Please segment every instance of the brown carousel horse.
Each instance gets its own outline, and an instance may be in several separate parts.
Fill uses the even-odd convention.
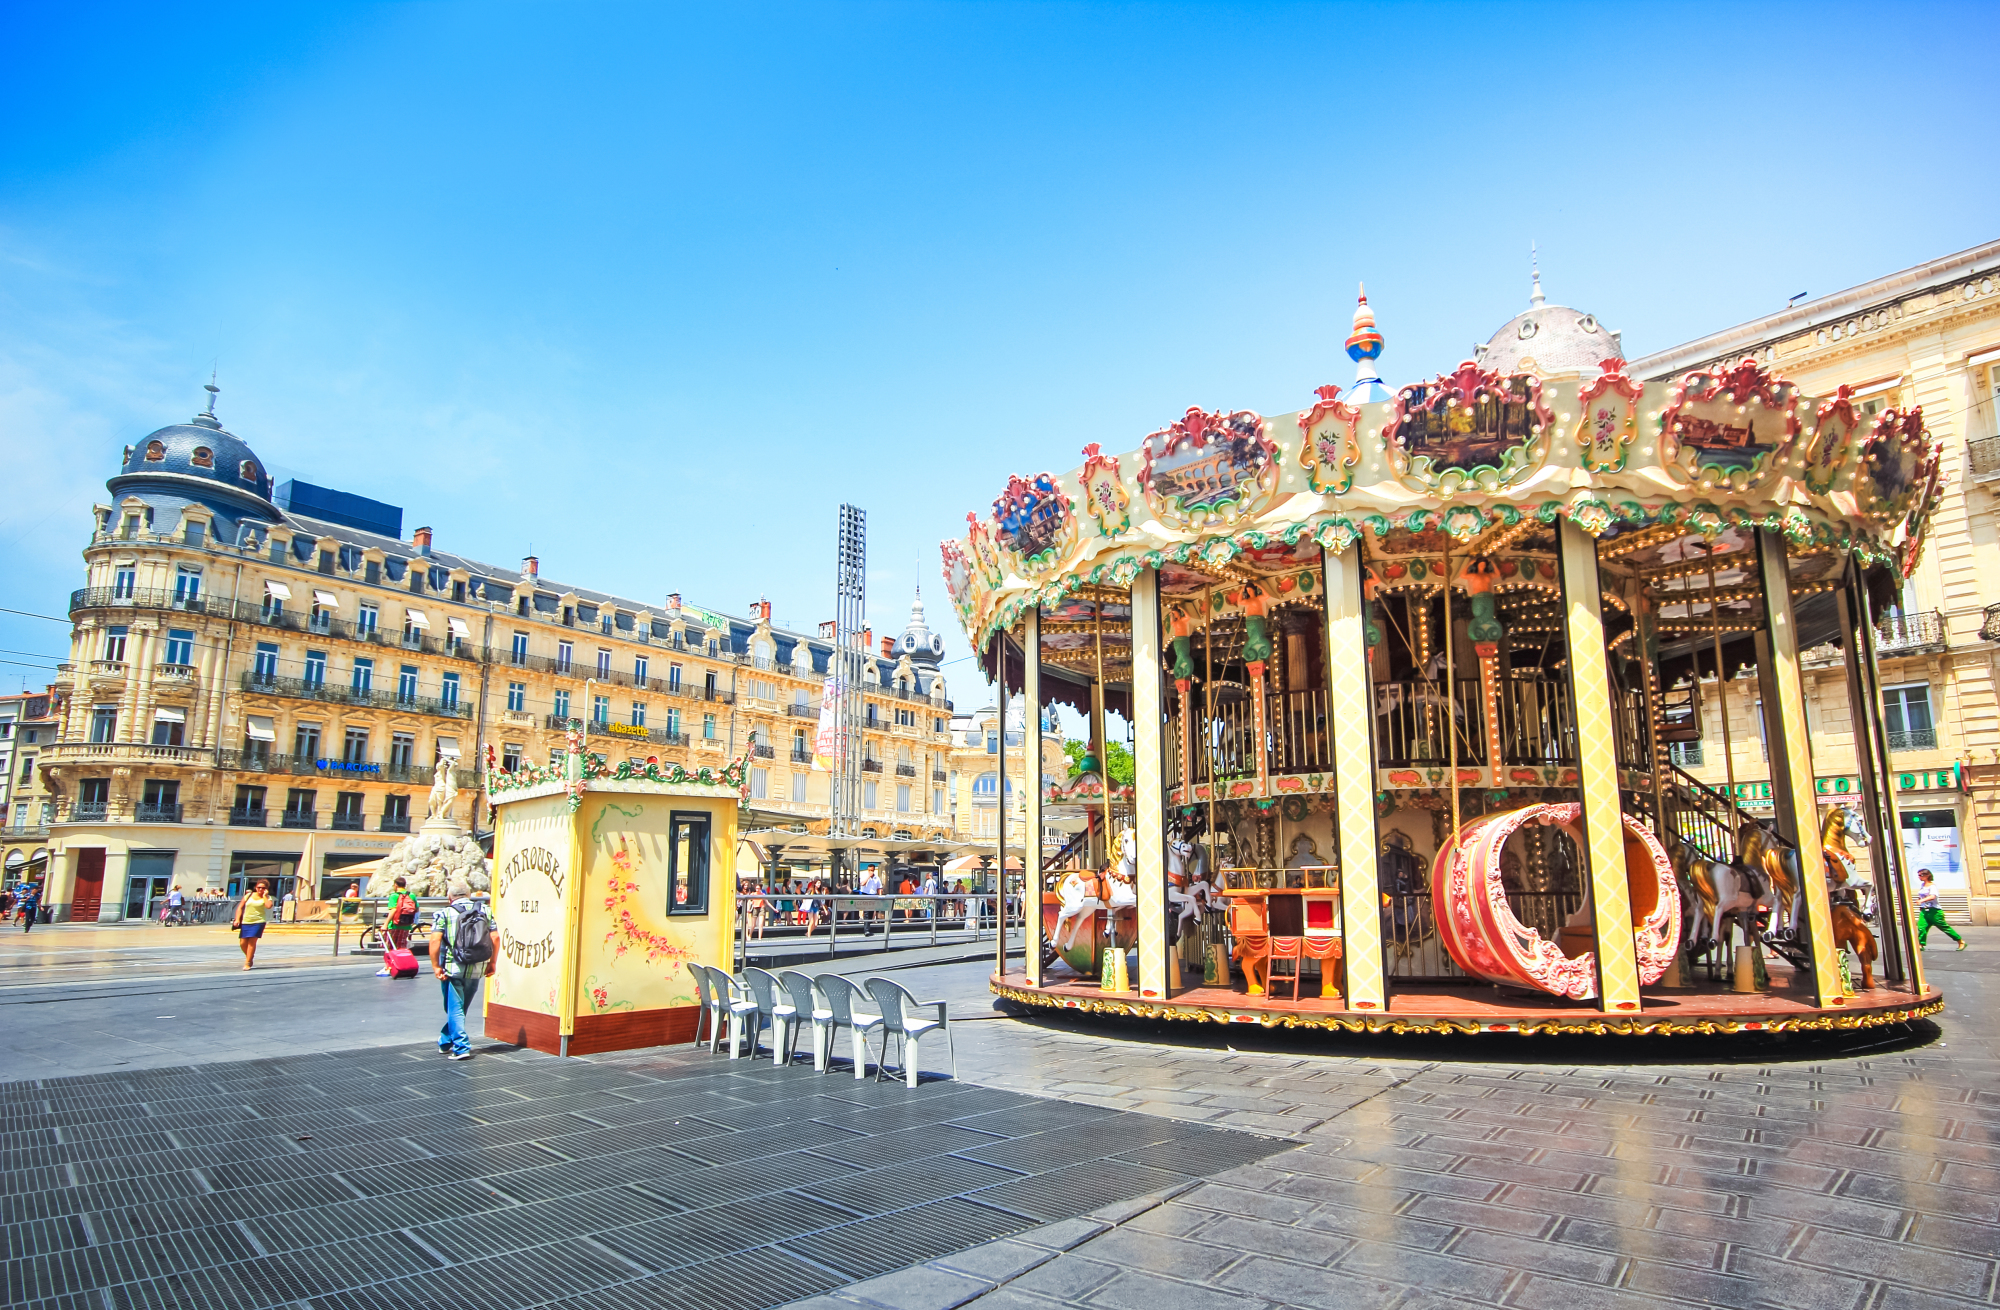
[[[1822,848],[1825,852],[1831,901],[1831,912],[1834,946],[1851,948],[1861,964],[1863,989],[1873,989],[1872,966],[1878,955],[1877,942],[1860,907],[1859,894],[1863,887],[1857,876],[1858,866],[1848,845],[1850,833],[1865,843],[1866,837],[1846,808],[1837,806],[1830,809],[1821,831]]]

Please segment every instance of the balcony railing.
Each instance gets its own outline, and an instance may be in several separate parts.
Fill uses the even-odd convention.
[[[933,770],[931,775],[933,782],[942,783],[948,780],[946,771],[940,770]]]
[[[810,750],[795,749],[790,752],[790,760],[795,763],[810,763],[813,757]]]
[[[380,708],[458,719],[470,719],[471,705],[463,700],[449,701],[428,697],[406,697],[386,690],[365,689],[295,678],[246,672],[240,676],[242,689],[247,693],[316,701],[325,703]]]
[[[41,758],[44,764],[114,762],[124,761],[141,763],[204,765],[214,758],[210,750],[181,746],[160,746],[143,743],[76,742],[57,742],[45,747]]]
[[[230,810],[228,822],[230,826],[245,827],[266,827],[268,811],[261,807],[251,808],[234,807]]]
[[[793,702],[786,705],[785,709],[788,716],[803,718],[816,718],[819,713],[819,707],[808,703]]]
[[[1937,746],[1937,734],[1935,728],[1918,729],[1888,730],[1886,734],[1888,747],[1891,752],[1935,750]]]
[[[186,596],[171,590],[105,587],[90,587],[73,590],[70,601],[70,613],[91,608],[132,608],[178,610],[194,613],[211,613],[211,604],[219,604],[206,595]]]
[[[331,831],[343,831],[356,832],[365,830],[366,815],[360,813],[335,811],[331,817],[330,826]]]
[[[592,736],[601,736],[637,743],[641,742],[665,745],[686,745],[686,734],[672,732],[665,729],[652,729],[630,725],[601,722],[593,719],[586,723],[586,732]],[[564,721],[550,715],[550,726],[559,728],[564,725]]]
[[[434,779],[434,769],[413,762],[401,764],[354,761],[268,752],[226,749],[216,753],[217,766],[225,770],[344,780],[397,783],[430,784]],[[471,787],[477,777],[474,770],[459,768],[454,770],[455,779],[461,788]],[[210,758],[210,752],[198,752],[204,763]]]
[[[1879,656],[1897,656],[1945,649],[1948,643],[1948,631],[1941,611],[1926,613],[1890,615],[1878,619],[1876,647]]]
[[[50,832],[47,824],[31,824],[29,825],[8,825],[0,828],[0,839],[11,840],[36,840],[46,838]]]
[[[752,747],[753,755],[758,758],[765,759],[775,758],[775,746],[755,742]]]
[[[864,759],[861,765],[862,772],[878,774],[883,773],[883,765],[880,760]]]
[[[898,777],[916,778],[918,771],[914,764],[898,763],[895,767],[895,772]]]
[[[181,822],[182,808],[178,803],[141,804],[135,807],[134,821],[138,823],[177,823]]]
[[[108,817],[108,803],[100,801],[94,802],[79,801],[70,806],[70,822],[104,822]]]
[[[281,814],[281,827],[288,829],[312,830],[317,828],[316,812],[311,810],[302,811],[287,809]]]
[[[1982,640],[2000,641],[2000,603],[1986,607],[1983,613],[1979,635]]]
[[[399,816],[383,815],[380,824],[380,831],[385,832],[406,833],[410,832],[410,817],[406,814]]]

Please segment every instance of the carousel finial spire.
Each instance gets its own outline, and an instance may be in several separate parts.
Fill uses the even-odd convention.
[[[1383,335],[1378,329],[1365,293],[1365,284],[1360,284],[1351,333],[1345,344],[1348,356],[1358,364],[1355,386],[1343,399],[1348,403],[1357,405],[1389,400],[1393,397],[1380,378],[1375,361],[1381,354],[1385,343]]]
[[[1531,240],[1531,308],[1539,307],[1545,303],[1545,298],[1539,281],[1538,252],[1536,243]]]

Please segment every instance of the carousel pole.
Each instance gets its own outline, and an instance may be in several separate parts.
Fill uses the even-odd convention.
[[[1596,539],[1565,517],[1558,522],[1565,641],[1577,735],[1584,840],[1582,851],[1592,909],[1601,1008],[1608,1012],[1636,1012],[1641,1008],[1634,928],[1626,866],[1613,719],[1615,709],[1603,627]]]
[[[1341,554],[1323,549],[1329,732],[1332,738],[1335,809],[1335,840],[1340,879],[1346,1008],[1379,1011],[1387,1009],[1377,868],[1378,826],[1376,811],[1375,722],[1362,575],[1361,545],[1358,541]]]
[[[1847,695],[1854,719],[1854,738],[1864,812],[1879,840],[1884,840],[1882,858],[1870,860],[1877,904],[1885,916],[1884,923],[1895,922],[1891,930],[1878,933],[1883,953],[1884,981],[1900,983],[1908,977],[1901,908],[1895,893],[1900,879],[1890,856],[1900,852],[1900,835],[1887,828],[1878,779],[1874,717],[1863,671],[1858,629],[1858,609],[1853,594],[1857,569],[1851,557],[1847,560],[1836,596]]]
[[[1029,986],[1042,986],[1042,916],[1041,903],[1045,878],[1043,867],[1042,818],[1044,787],[1040,733],[1043,711],[1041,676],[1040,603],[1030,608],[1024,620],[1024,725],[1030,725],[1024,736],[1024,772],[1027,838],[1023,858],[1024,972]]]
[[[1729,802],[1733,810],[1739,807],[1731,735],[1726,675],[1719,617],[1713,543],[1703,541],[1708,564],[1708,594],[1713,654],[1717,676],[1717,699],[1724,749],[1724,760]]]
[[[1103,790],[1102,814],[1106,861],[1112,848],[1112,802],[1109,763],[1104,663],[1103,659],[1102,596],[1093,601],[1094,679],[1092,691],[1092,715],[1091,732],[1094,738]]]
[[[1448,773],[1451,820],[1450,842],[1455,848],[1462,825],[1457,760],[1459,736],[1455,678],[1455,644],[1452,620],[1449,548],[1446,544],[1441,560],[1443,581],[1440,588],[1443,606],[1443,637],[1445,661],[1444,710],[1446,729],[1446,764]]]
[[[1866,699],[1856,705],[1857,711],[1865,710],[1864,726],[1869,736],[1874,767],[1873,777],[1880,809],[1880,832],[1877,838],[1888,850],[1887,864],[1893,871],[1892,906],[1900,932],[1898,940],[1910,963],[1910,976],[1918,996],[1928,990],[1921,946],[1916,937],[1916,918],[1911,897],[1912,876],[1901,841],[1900,819],[1889,764],[1889,756],[1882,721],[1882,703],[1875,638],[1877,629],[1868,592],[1858,564],[1851,564],[1860,650],[1858,654]]]
[[[1764,597],[1765,631],[1760,646],[1767,648],[1771,659],[1764,712],[1774,797],[1782,786],[1786,803],[1774,806],[1782,827],[1788,820],[1799,857],[1801,888],[1804,896],[1817,1004],[1824,1009],[1845,1004],[1833,936],[1824,854],[1813,824],[1816,808],[1797,624],[1792,604],[1787,544],[1783,534],[1760,528],[1755,531],[1759,570]]]
[[[997,823],[996,827],[997,847],[995,915],[996,921],[996,978],[1004,978],[1006,970],[1006,888],[1007,804],[1008,782],[1005,767],[1007,707],[1006,635],[1004,630],[995,631],[994,640],[997,657],[997,719],[996,748],[998,776],[996,802]]]
[[[1159,573],[1156,569],[1143,569],[1132,583],[1130,604],[1132,672],[1130,685],[1135,767],[1133,807],[1138,844],[1136,888],[1139,953],[1138,988],[1141,998],[1163,998],[1167,995],[1166,912],[1162,750],[1163,746],[1163,672],[1160,637]]]

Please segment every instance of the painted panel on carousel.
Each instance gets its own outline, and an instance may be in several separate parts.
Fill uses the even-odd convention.
[[[971,561],[978,577],[989,591],[998,590],[1004,582],[1005,570],[992,529],[975,514],[967,513],[968,539]]]
[[[1144,445],[1143,490],[1150,508],[1162,522],[1174,528],[1192,528],[1214,520],[1233,522],[1261,512],[1270,502],[1278,484],[1277,447],[1265,434],[1263,418],[1250,411],[1211,414],[1191,407],[1182,420],[1148,435]]]
[[[1862,509],[1884,528],[1891,528],[1908,513],[1924,481],[1928,444],[1922,421],[1921,406],[1907,411],[1891,408],[1877,415],[1864,446],[1861,472],[1855,485]]]
[[[1555,419],[1543,400],[1541,379],[1529,374],[1502,377],[1468,362],[1452,374],[1402,388],[1398,395],[1388,428],[1390,464],[1407,484],[1422,491],[1447,494],[1461,489],[1500,491],[1521,481],[1538,467],[1546,450],[1544,435]]]
[[[1847,481],[1853,452],[1865,443],[1864,429],[1867,418],[1851,403],[1849,386],[1841,384],[1834,397],[1827,399],[1814,410],[1812,431],[1805,443],[1802,457],[1801,476],[1811,493],[1823,495],[1842,488]]]
[[[1100,537],[1116,537],[1130,530],[1130,495],[1123,481],[1118,457],[1102,455],[1099,443],[1092,442],[1084,447],[1085,462],[1079,474],[1079,485],[1083,488],[1086,510],[1096,523]]]
[[[957,541],[945,540],[940,542],[943,576],[949,594],[963,626],[971,630],[977,622],[987,590],[975,571],[971,560]]]
[[[1597,995],[1595,951],[1582,950],[1572,955],[1517,919],[1507,901],[1502,859],[1504,846],[1517,830],[1533,824],[1561,827],[1582,848],[1581,805],[1573,802],[1532,805],[1475,819],[1439,851],[1432,868],[1432,887],[1438,932],[1454,961],[1468,973],[1496,983],[1533,989],[1580,1001]],[[1623,815],[1624,854],[1640,983],[1656,983],[1674,958],[1681,927],[1680,891],[1668,855],[1648,829],[1630,815]],[[1591,931],[1588,898],[1564,928]]]
[[[1639,431],[1639,411],[1643,385],[1623,374],[1624,360],[1614,357],[1602,360],[1600,376],[1580,389],[1577,406],[1582,425],[1578,435],[1583,467],[1597,473],[1622,473],[1629,458],[1629,447]]]
[[[1341,388],[1330,384],[1315,389],[1319,398],[1311,408],[1299,416],[1298,423],[1303,435],[1299,456],[1300,465],[1307,471],[1311,490],[1322,495],[1342,495],[1351,490],[1362,456],[1359,438],[1360,409],[1337,400]]]
[[[1044,471],[1030,480],[1011,474],[1006,489],[994,502],[995,542],[1001,550],[1012,556],[1017,570],[1025,575],[1038,575],[1056,564],[1077,539],[1071,498],[1059,488],[1053,475]]]
[[[1801,427],[1797,414],[1798,391],[1794,384],[1773,375],[1752,358],[1746,358],[1730,369],[1690,371],[1673,390],[1661,419],[1664,460],[1687,480],[1703,487],[1746,491],[1755,488],[1786,459]]]

